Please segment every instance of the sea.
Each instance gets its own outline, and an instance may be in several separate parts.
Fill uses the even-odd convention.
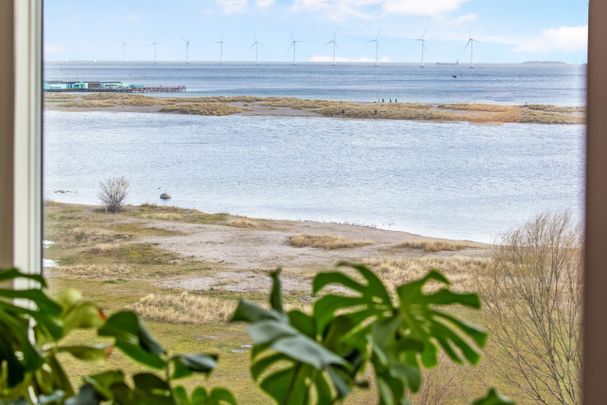
[[[363,120],[316,117],[192,116],[188,115],[98,111],[72,112],[48,110],[44,114],[44,195],[47,199],[76,203],[98,203],[97,192],[99,182],[111,176],[125,176],[131,184],[128,202],[162,204],[264,218],[323,221],[354,224],[406,231],[428,236],[495,242],[503,234],[540,213],[567,210],[579,220],[583,214],[585,145],[585,128],[581,125],[507,124],[490,125],[383,120]],[[384,98],[385,102],[547,104],[582,107],[585,102],[585,66],[553,63],[532,63],[505,65],[427,65],[387,64],[376,67],[370,64],[302,64],[198,63],[186,64],[114,63],[71,63],[50,63],[45,66],[45,80],[108,80],[151,85],[186,85],[187,93],[157,95],[162,96],[254,95],[376,102]],[[161,192],[167,192],[173,197],[168,203],[159,199]]]

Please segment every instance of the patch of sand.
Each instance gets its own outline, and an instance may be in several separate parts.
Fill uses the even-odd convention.
[[[177,236],[157,236],[143,238],[142,243],[155,243],[159,247],[187,257],[213,264],[214,271],[207,272],[203,275],[190,275],[169,279],[163,282],[164,287],[201,291],[217,290],[232,292],[266,292],[271,282],[266,272],[280,266],[284,267],[283,286],[286,291],[307,291],[310,287],[309,281],[317,271],[329,269],[336,263],[343,260],[358,262],[370,257],[389,257],[399,259],[412,259],[430,256],[424,250],[403,247],[403,243],[410,241],[434,241],[438,239],[426,238],[404,232],[385,230],[362,226],[308,221],[279,221],[255,220],[269,222],[273,225],[262,229],[239,228],[221,225],[183,223],[159,221],[150,222],[148,226],[183,233]],[[347,239],[369,241],[368,245],[349,248],[330,250],[312,247],[295,247],[290,244],[289,237],[300,234],[329,235]],[[432,252],[432,257],[452,257],[456,256],[483,257],[489,254],[489,245],[467,242],[464,250]]]

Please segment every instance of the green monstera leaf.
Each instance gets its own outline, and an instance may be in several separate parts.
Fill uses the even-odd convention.
[[[353,366],[347,359],[332,350],[331,344],[334,339],[330,333],[325,336],[329,339],[323,339],[315,319],[297,310],[285,313],[283,309],[281,285],[279,276],[280,269],[271,273],[273,282],[270,297],[270,309],[266,309],[248,301],[240,301],[233,317],[233,321],[243,321],[251,324],[247,329],[253,340],[251,373],[254,379],[259,382],[261,388],[280,404],[330,404],[347,395],[351,387]]]
[[[474,309],[480,308],[480,299],[476,294],[458,293],[450,290],[448,280],[437,271],[431,271],[423,278],[397,286],[396,293],[399,303],[393,304],[388,289],[372,271],[365,266],[343,262],[338,266],[349,268],[358,273],[356,278],[341,272],[319,273],[313,282],[313,293],[318,294],[331,286],[335,292],[324,293],[314,304],[314,315],[322,326],[338,315],[349,317],[355,327],[343,336],[343,340],[359,347],[373,365],[381,404],[406,404],[408,391],[417,392],[421,384],[421,363],[426,367],[436,366],[438,350],[442,349],[453,362],[476,364],[480,357],[479,351],[486,343],[486,332],[457,318],[440,308],[458,305]]]

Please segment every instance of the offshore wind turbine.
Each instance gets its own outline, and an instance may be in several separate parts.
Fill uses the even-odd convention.
[[[158,42],[154,41],[156,42],[152,42],[151,45],[154,49],[154,51],[153,56],[154,54],[153,63],[156,64],[157,62],[157,50]]]
[[[183,40],[185,44],[185,48],[186,56],[185,63],[188,64],[189,64],[189,49],[191,41],[195,38],[193,37],[192,37],[186,40],[186,39],[182,37]]]
[[[375,44],[375,67],[379,66],[378,65],[379,46],[379,38],[380,30],[378,30],[375,39],[370,40],[367,42],[374,42]]]
[[[336,47],[339,47],[338,43],[336,41],[336,32],[335,30],[332,40],[326,43],[325,45],[332,45],[333,49],[333,54],[332,65],[335,66],[336,64]]]
[[[428,27],[426,27],[421,38],[417,38],[413,40],[417,41],[421,43],[421,63],[420,67],[423,68],[425,67],[424,59],[425,45],[425,37]]]
[[[97,62],[97,58],[96,49],[97,41],[92,41],[93,59],[93,63],[96,64]]]
[[[293,48],[293,63],[291,64],[295,65],[296,63],[296,47],[297,43],[300,43],[304,41],[296,40],[293,37],[293,35],[291,35],[292,40],[289,49]]]
[[[479,42],[478,40],[473,38],[471,34],[471,32],[469,32],[469,38],[463,50],[464,52],[470,45],[470,63],[469,68],[472,69],[474,68],[474,42]]]
[[[121,45],[121,47],[123,51],[123,63],[127,63],[127,53],[128,43],[124,42]]]
[[[251,48],[255,47],[255,65],[259,64],[258,63],[258,48],[259,46],[263,46],[263,44],[258,41],[257,40],[257,36],[255,33],[255,39],[251,46],[249,47]]]
[[[215,43],[220,45],[220,53],[219,64],[222,65],[223,63],[223,51],[224,37],[223,35],[220,41],[215,41]]]

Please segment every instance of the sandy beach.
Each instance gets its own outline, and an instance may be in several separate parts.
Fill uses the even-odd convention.
[[[489,104],[425,104],[397,102],[386,98],[383,102],[355,102],[320,100],[311,100],[295,98],[239,96],[231,97],[155,97],[136,94],[105,93],[70,94],[62,93],[45,93],[45,109],[50,110],[75,111],[89,111],[93,110],[135,112],[146,112],[222,116],[228,115],[297,117],[301,116],[328,117],[348,119],[385,119],[448,122],[465,122],[491,124],[516,123],[560,124],[580,124],[584,123],[585,107],[568,107],[549,105],[511,105]]]

